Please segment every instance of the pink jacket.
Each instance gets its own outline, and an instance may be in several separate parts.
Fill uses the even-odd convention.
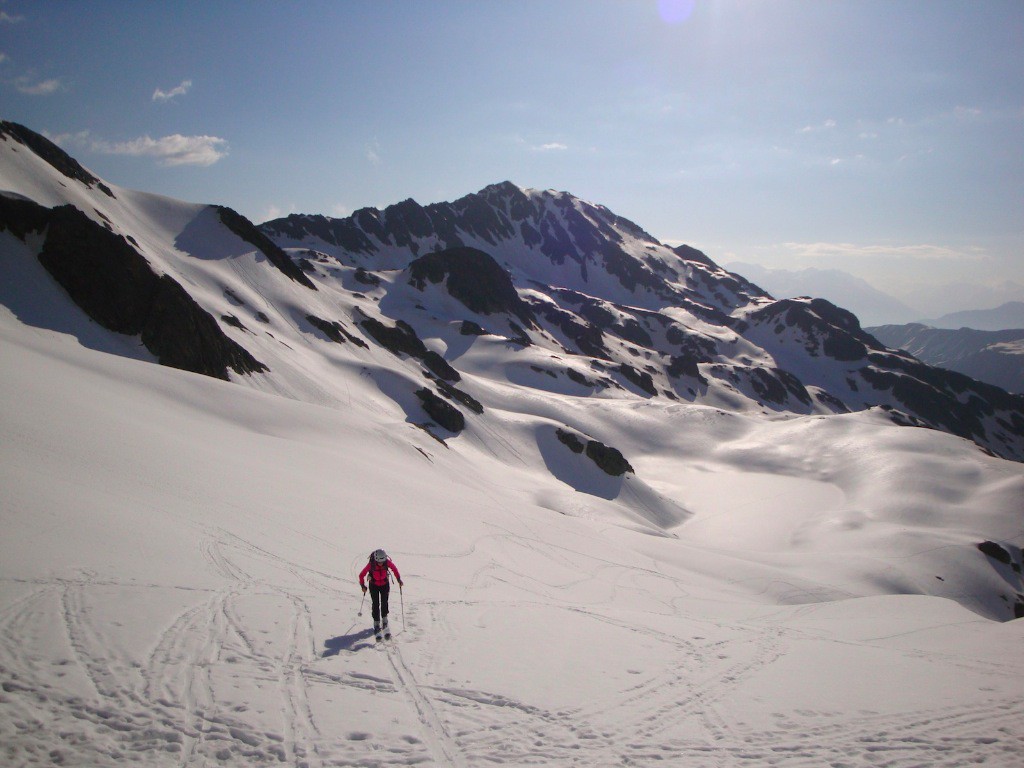
[[[392,572],[399,584],[403,584],[399,571],[392,561],[388,559],[385,564],[379,564],[375,562],[368,562],[359,575],[359,584],[363,588],[365,576],[370,575],[370,584],[374,586],[381,587],[388,584],[388,569]]]

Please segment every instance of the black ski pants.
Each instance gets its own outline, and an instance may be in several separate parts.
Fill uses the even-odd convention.
[[[390,583],[380,586],[369,584],[369,591],[371,598],[371,614],[375,624],[380,622],[382,617],[387,618],[389,613],[389,601]]]

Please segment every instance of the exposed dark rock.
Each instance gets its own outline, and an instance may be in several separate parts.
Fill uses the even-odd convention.
[[[705,254],[697,249],[684,244],[673,249],[674,254],[687,261],[692,261],[714,268],[718,268],[718,265]]]
[[[310,314],[305,317],[309,323],[322,332],[332,341],[336,343],[344,343],[347,341],[351,342],[363,348],[368,348],[368,343],[348,332],[344,325],[337,321],[328,321]]]
[[[586,445],[580,437],[573,433],[558,428],[556,431],[556,438],[576,454],[581,454],[585,450]]]
[[[515,316],[528,326],[534,326],[535,322],[529,305],[520,298],[508,273],[488,254],[472,248],[460,247],[431,253],[414,260],[409,266],[410,283],[422,291],[427,281],[435,284],[446,281],[449,294],[475,313],[487,315],[505,313]]]
[[[289,278],[309,288],[316,290],[315,286],[304,273],[281,248],[272,241],[249,220],[235,211],[225,206],[214,206],[222,223],[236,235],[262,252],[273,265]]]
[[[482,336],[487,334],[487,331],[478,324],[467,320],[463,320],[460,329],[460,334],[464,336]]]
[[[785,404],[791,395],[807,406],[811,403],[811,397],[801,382],[793,375],[786,371],[778,369],[752,368],[751,373],[751,382],[755,392],[762,400],[781,405]]]
[[[570,379],[585,387],[590,387],[594,386],[594,382],[593,382],[574,368],[566,368],[565,373]]]
[[[585,440],[577,434],[561,428],[556,428],[556,438],[576,454],[584,454],[589,458],[605,473],[612,476],[620,476],[627,472],[633,473],[633,469],[618,450],[595,440]]]
[[[221,320],[227,324],[244,331],[248,331],[240,319],[233,315],[222,315]]]
[[[483,413],[484,409],[483,405],[469,394],[453,386],[442,379],[436,377],[435,375],[427,374],[437,387],[439,392],[444,396],[465,406],[478,415]]]
[[[439,425],[450,432],[459,433],[465,428],[465,417],[459,410],[427,388],[423,388],[414,392],[421,402],[424,410],[431,419]]]
[[[169,276],[157,276],[143,257],[123,238],[98,225],[73,206],[63,206],[49,211],[49,226],[39,260],[71,297],[92,319],[109,330],[129,335],[140,335],[143,343],[162,364],[227,380],[229,368],[241,375],[269,370],[243,348],[226,336],[212,316],[200,307],[182,287]]]
[[[622,363],[615,370],[621,374],[629,381],[642,390],[653,396],[658,394],[650,373],[639,371],[626,363]]]
[[[376,275],[366,270],[362,267],[359,267],[355,270],[354,277],[356,281],[362,284],[372,286],[378,286],[381,282],[380,278]]]
[[[509,321],[509,326],[514,335],[509,340],[523,347],[528,347],[532,345],[532,341],[526,331],[516,323],[513,321]]]
[[[394,327],[389,327],[374,318],[367,318],[359,323],[376,341],[394,354],[404,354],[422,361],[426,367],[440,378],[449,381],[459,381],[461,376],[442,356],[427,349],[412,327],[400,319]]]
[[[696,358],[682,355],[671,357],[670,362],[666,370],[669,376],[675,378],[686,376],[699,380],[705,386],[708,382],[700,372]]]
[[[620,476],[626,472],[633,473],[633,468],[618,450],[595,440],[590,440],[586,447],[586,454],[602,471],[612,476]]]
[[[0,194],[0,229],[10,231],[14,236],[23,241],[30,232],[42,232],[49,222],[51,211],[30,200],[14,198]]]
[[[592,324],[581,321],[576,315],[546,303],[538,302],[535,306],[545,320],[560,331],[563,336],[576,347],[576,352],[583,355],[607,360],[611,357],[604,343],[604,334],[599,328]]]
[[[1010,553],[1005,548],[993,541],[985,541],[977,545],[978,549],[987,556],[996,560],[1006,565],[1012,565],[1013,563]]]
[[[149,350],[155,354],[161,364],[228,380],[227,367],[240,374],[261,372],[270,370],[244,349],[226,337],[211,315],[203,310],[182,287],[169,276],[165,275],[158,278],[158,287],[153,298],[151,308],[141,332],[141,340]]]

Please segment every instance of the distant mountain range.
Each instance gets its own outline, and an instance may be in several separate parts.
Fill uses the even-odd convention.
[[[809,268],[801,270],[773,269],[751,263],[735,261],[725,265],[727,269],[742,274],[774,296],[780,298],[793,298],[801,296],[812,296],[824,298],[851,311],[865,324],[905,323],[921,319],[921,312],[892,296],[874,287],[864,280],[842,270]]]
[[[1015,301],[1005,303],[998,307],[992,309],[964,311],[950,313],[933,320],[926,320],[922,323],[936,328],[952,329],[967,328],[980,330],[995,331],[1010,329],[1024,329],[1024,302]]]

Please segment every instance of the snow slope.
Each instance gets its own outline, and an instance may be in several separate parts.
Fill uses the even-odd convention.
[[[995,623],[951,600],[920,595],[944,587],[980,612],[994,610],[965,592],[989,593],[991,580],[1020,578],[967,545],[979,536],[1019,536],[1020,466],[982,456],[964,442],[923,430],[895,430],[863,417],[760,422],[697,407],[635,417],[652,428],[638,472],[693,515],[663,536],[620,513],[612,503],[557,482],[529,455],[510,465],[478,452],[448,450],[415,427],[400,430],[359,410],[317,406],[83,348],[67,336],[25,327],[4,310],[0,331],[0,397],[8,404],[0,423],[4,534],[0,549],[0,730],[7,764],[249,765],[266,760],[298,765],[645,764],[663,759],[694,765],[959,765],[984,758],[991,765],[1015,765],[1021,748],[1021,622]],[[407,581],[391,617],[398,631],[393,646],[374,648],[353,579],[367,551],[386,545]],[[768,456],[749,468],[744,456]]]
[[[310,289],[267,265],[263,254],[221,226],[215,210],[107,186],[111,194],[53,175],[28,156],[3,166],[5,187],[53,206],[72,197],[97,221],[112,220],[160,271],[176,276],[213,315],[231,314],[242,324],[227,329],[272,370],[223,381],[154,364],[139,340],[100,329],[53,282],[36,258],[40,236],[0,232],[0,616],[0,756],[9,765],[476,765],[918,765],[1018,765],[1022,745],[1022,621],[1009,621],[1020,598],[1024,466],[987,455],[965,440],[932,430],[895,427],[882,411],[803,415],[640,397],[623,385],[596,396],[573,378],[549,374],[581,363],[541,345],[515,349],[503,335],[463,336],[442,311],[450,296],[433,287],[417,292],[387,273],[379,286],[359,284],[355,269],[329,261],[317,265],[348,290]],[[462,387],[485,407],[457,434],[426,428],[412,391],[426,381],[418,359],[359,344],[356,318],[410,314],[425,305],[418,327],[431,350],[458,364]],[[383,546],[394,556],[407,586],[391,598],[395,643],[376,647],[354,578],[371,549]],[[558,431],[617,447],[636,471],[612,477],[566,446]],[[337,344],[307,320],[310,313],[339,323],[353,338]]]

